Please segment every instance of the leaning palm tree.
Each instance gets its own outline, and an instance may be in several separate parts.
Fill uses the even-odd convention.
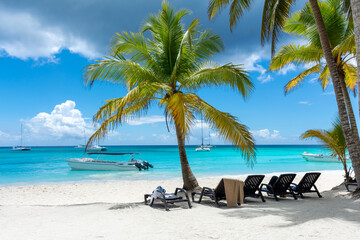
[[[330,151],[330,155],[337,158],[342,163],[344,170],[345,176],[345,180],[348,181],[350,180],[349,170],[347,169],[346,156],[347,148],[345,139],[344,135],[339,118],[337,118],[333,123],[333,127],[330,131],[324,130],[309,130],[302,134],[300,138],[303,139],[307,139],[312,138],[316,139],[321,142],[323,146],[326,150]]]
[[[290,44],[282,46],[276,54],[271,60],[269,70],[278,70],[289,64],[301,65],[302,67],[306,66],[310,66],[287,83],[284,88],[285,94],[299,86],[303,83],[304,78],[314,74],[318,75],[318,79],[324,90],[326,89],[330,81],[330,74],[328,65],[324,59],[324,55],[316,28],[315,20],[312,15],[310,6],[306,5],[304,9],[294,13],[286,20],[283,30],[284,32],[295,36],[303,40],[306,44]],[[333,56],[336,60],[337,67],[339,71],[341,80],[346,83],[346,86],[356,94],[357,81],[356,68],[350,62],[355,56],[356,51],[354,39],[354,31],[353,24],[348,21],[346,15],[343,11],[340,4],[340,0],[333,0],[331,1],[323,2],[320,7],[328,34]],[[348,96],[347,92],[344,92],[344,97]]]
[[[87,84],[91,84],[95,81],[108,81],[125,85],[128,91],[125,96],[107,101],[94,116],[94,120],[101,123],[100,127],[90,138],[88,144],[97,139],[104,137],[110,130],[134,117],[143,115],[151,105],[158,104],[164,111],[166,123],[174,126],[177,138],[184,185],[184,189],[193,189],[198,187],[198,183],[189,165],[185,149],[185,138],[189,135],[191,127],[196,123],[196,116],[203,116],[210,126],[218,131],[220,135],[240,149],[245,159],[251,164],[255,156],[255,148],[252,136],[245,125],[239,123],[236,117],[228,113],[220,111],[212,106],[201,98],[195,93],[199,88],[224,85],[239,91],[243,98],[247,98],[253,89],[253,85],[247,73],[238,65],[229,64],[219,65],[209,61],[212,55],[219,52],[223,49],[223,43],[220,36],[209,30],[202,31],[199,26],[198,19],[194,19],[188,28],[184,29],[182,18],[190,13],[187,9],[175,12],[165,0],[158,15],[151,15],[144,23],[140,33],[131,33],[123,32],[114,37],[111,47],[111,52],[104,60],[100,60],[95,64],[87,66],[85,76]],[[149,34],[150,38],[145,38],[144,33]]]
[[[332,48],[330,44],[328,35],[319,6],[319,2],[316,0],[309,0],[308,3],[311,9],[311,14],[314,18],[318,34],[321,45],[333,84],[339,115],[344,133],[355,174],[356,180],[360,183],[360,143],[359,134],[355,126],[349,121],[354,117],[348,115],[348,110],[352,107],[346,105],[343,93],[345,90],[344,83],[341,81],[340,76],[335,59],[332,53]],[[296,0],[265,0],[264,5],[261,32],[261,40],[262,44],[271,39],[271,53],[275,54],[278,36],[285,23],[286,19],[289,15],[291,7],[295,4]],[[254,0],[210,0],[208,11],[209,17],[212,18],[222,9],[226,6],[230,4],[230,27],[232,28],[243,14],[245,10],[249,8]],[[358,26],[356,31],[359,31],[360,27]],[[356,192],[360,191],[360,185]],[[355,35],[360,35],[360,32]],[[351,109],[350,115],[353,110]]]

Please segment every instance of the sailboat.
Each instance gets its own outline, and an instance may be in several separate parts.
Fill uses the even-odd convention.
[[[80,144],[74,148],[78,148],[82,149],[86,148],[86,141],[85,128],[84,129],[84,145]]]
[[[201,125],[202,141],[201,146],[195,149],[197,151],[210,151],[210,148],[205,146],[204,147],[204,143],[203,139],[204,141],[203,134],[203,120],[201,120]]]
[[[31,149],[30,147],[26,147],[22,146],[22,141],[23,143],[22,139],[23,135],[23,124],[21,124],[21,145],[19,146],[14,146],[12,149],[12,151],[30,151]]]
[[[212,143],[210,141],[211,137],[210,132],[209,130],[209,135],[208,140],[209,138],[209,143],[206,145],[204,146],[208,148],[212,148],[217,147],[210,144]]]
[[[106,147],[100,146],[98,145],[100,144],[97,144],[93,145],[89,145],[87,149],[89,151],[106,151],[107,149]],[[86,147],[86,143],[85,128],[84,131],[84,137],[85,143],[84,145],[80,144],[74,148],[76,148],[85,149]]]

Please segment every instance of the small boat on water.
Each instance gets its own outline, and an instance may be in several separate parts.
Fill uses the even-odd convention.
[[[30,147],[18,146],[14,146],[12,149],[12,151],[29,151],[32,149]]]
[[[210,151],[210,148],[209,147],[201,146],[197,148],[196,147],[195,151]]]
[[[133,155],[138,153],[101,153],[89,152],[88,155],[96,155],[100,156],[109,155],[116,157],[117,156],[129,156],[131,160],[123,161],[113,161],[101,160],[88,157],[67,159],[67,162],[70,167],[75,170],[89,170],[112,171],[132,171],[136,170],[138,171],[142,170],[146,170],[154,166],[146,161],[139,160],[135,159]]]
[[[306,152],[302,153],[304,154],[301,154],[303,158],[307,161],[327,162],[342,162],[336,157],[327,155],[319,154],[314,154]]]
[[[201,146],[195,149],[195,151],[209,151],[211,150],[209,145],[209,148],[208,146],[204,146],[204,142],[203,131],[203,120],[201,120],[201,127],[202,141]],[[210,141],[209,144],[210,146]]]
[[[93,145],[89,145],[87,149],[89,151],[106,151],[107,149],[106,147],[100,146],[97,144]],[[74,148],[81,149],[85,149],[87,144],[86,145],[87,141],[85,133],[85,128],[84,130],[84,143],[86,144],[80,144]]]
[[[23,140],[23,124],[21,124],[21,145],[19,146],[14,146],[12,149],[12,151],[29,151],[32,149],[29,147],[22,146]]]

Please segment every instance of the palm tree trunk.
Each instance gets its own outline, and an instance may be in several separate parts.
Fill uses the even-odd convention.
[[[200,187],[199,186],[199,185],[196,178],[193,173],[188,162],[185,147],[185,139],[181,131],[175,122],[175,127],[176,131],[178,144],[180,159],[182,171],[183,183],[183,188],[187,190],[193,190]]]
[[[353,18],[355,37],[356,49],[360,49],[360,1],[358,0],[351,0],[351,5]],[[357,51],[356,53],[357,67],[358,71],[357,72],[357,76],[358,92],[358,96],[360,96],[360,51]],[[359,116],[360,114],[360,97],[358,97],[359,105]]]
[[[320,38],[321,44],[327,64],[329,68],[331,77],[333,83],[340,119],[341,123],[347,145],[354,170],[356,179],[360,184],[360,146],[357,144],[356,137],[352,136],[354,135],[350,126],[346,107],[340,81],[339,74],[336,63],[333,56],[325,26],[317,0],[309,0],[310,5],[313,12],[314,17],[317,27]],[[360,190],[359,186],[357,190]]]

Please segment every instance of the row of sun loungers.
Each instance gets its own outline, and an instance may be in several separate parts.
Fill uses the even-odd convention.
[[[298,184],[292,183],[296,176],[296,174],[282,174],[279,176],[272,177],[268,184],[261,184],[265,176],[263,175],[249,175],[244,182],[239,180],[222,178],[221,180],[216,188],[203,187],[201,192],[191,192],[192,202],[200,203],[205,196],[215,201],[216,205],[220,207],[219,202],[222,200],[227,200],[229,206],[234,206],[234,203],[240,205],[246,197],[259,198],[265,203],[263,192],[270,196],[274,197],[276,201],[279,201],[278,195],[279,196],[291,195],[296,201],[298,195],[299,197],[304,198],[303,194],[308,193],[317,193],[318,197],[322,197],[315,184],[322,173],[313,172],[305,174]],[[190,209],[192,207],[190,201],[188,194],[185,189],[176,188],[175,193],[171,194],[165,193],[165,190],[160,187],[154,190],[152,194],[145,194],[145,204],[147,204],[150,197],[150,206],[153,206],[154,200],[159,199],[164,203],[166,210],[169,210],[168,205],[178,202],[187,202]],[[185,197],[178,195],[178,192],[183,192]],[[194,199],[198,196],[198,200]]]

